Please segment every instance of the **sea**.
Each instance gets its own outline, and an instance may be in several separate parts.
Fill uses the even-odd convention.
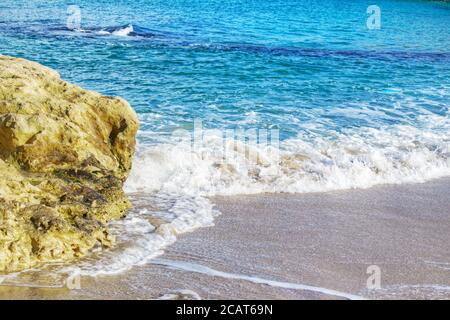
[[[141,123],[133,168],[124,188],[133,201],[133,208],[126,218],[110,223],[111,232],[116,235],[118,244],[114,249],[101,250],[75,263],[42,267],[91,276],[120,273],[157,257],[183,233],[214,224],[214,219],[220,214],[211,199],[216,196],[269,193],[303,193],[362,188],[383,184],[419,183],[450,175],[450,3],[438,1],[376,0],[124,0],[120,1],[90,0],[1,0],[0,5],[0,53],[33,60],[57,70],[63,79],[103,94],[124,97],[137,113]]]

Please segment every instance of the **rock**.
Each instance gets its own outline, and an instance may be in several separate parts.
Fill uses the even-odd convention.
[[[66,260],[82,256],[96,245],[112,246],[115,240],[109,235],[106,222],[123,216],[131,206],[122,188],[130,171],[138,123],[136,115],[127,102],[120,98],[103,96],[99,94],[62,81],[57,72],[30,61],[0,55],[0,272],[7,272],[21,270],[46,262]]]

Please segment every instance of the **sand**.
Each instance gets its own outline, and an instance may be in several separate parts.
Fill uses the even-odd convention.
[[[192,233],[181,235],[176,243],[168,248],[164,254],[150,263],[115,276],[83,277],[80,282],[81,289],[20,287],[1,284],[0,299],[142,299],[173,298],[232,299],[338,299],[361,298],[386,299],[450,299],[450,178],[420,184],[380,186],[365,190],[350,190],[334,192],[290,195],[286,194],[271,194],[213,198],[222,214],[214,227],[199,229]],[[367,289],[367,268],[374,265],[380,272],[380,289]]]

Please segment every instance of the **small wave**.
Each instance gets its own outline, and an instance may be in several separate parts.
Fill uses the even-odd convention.
[[[32,287],[41,288],[60,288],[65,286],[67,278],[74,275],[91,277],[120,274],[136,266],[144,265],[154,258],[164,253],[164,249],[175,242],[178,235],[195,230],[202,227],[213,226],[214,219],[220,214],[209,200],[203,197],[195,197],[167,195],[161,193],[157,194],[148,194],[130,195],[133,207],[126,217],[120,220],[114,221],[109,224],[111,235],[117,239],[115,247],[110,249],[95,248],[91,254],[75,262],[69,263],[52,263],[44,265],[36,269],[30,269],[0,277],[0,285]],[[195,294],[191,298],[196,298]]]
[[[130,24],[118,26],[108,27],[91,27],[74,29],[57,27],[50,28],[49,30],[52,34],[63,35],[67,35],[71,36],[76,35],[90,37],[100,36],[101,37],[105,36],[126,37],[152,38],[157,36],[158,32],[136,25]]]
[[[134,32],[134,29],[132,25],[129,25],[121,29],[116,30],[112,32],[112,35],[119,36],[127,36]]]
[[[191,290],[183,289],[179,290],[175,290],[164,295],[156,299],[159,300],[201,300],[201,297],[195,292]]]
[[[110,34],[116,36],[141,37],[139,38],[153,38],[163,33],[146,28],[142,27],[138,25],[131,24],[125,25],[117,27],[112,27],[104,29],[103,29],[99,32],[105,32],[105,34]]]
[[[115,249],[102,252],[91,259],[85,259],[79,263],[61,270],[91,276],[120,273],[136,265],[144,264],[163,253],[164,248],[176,241],[177,235],[213,224],[215,217],[220,214],[209,200],[208,196],[287,192],[292,193],[315,192],[356,188],[367,188],[378,184],[423,182],[435,178],[450,176],[450,122],[447,116],[427,116],[418,121],[417,127],[401,125],[377,129],[369,128],[353,129],[340,134],[321,136],[301,136],[284,142],[281,153],[276,156],[267,148],[257,148],[259,160],[250,164],[245,152],[249,146],[234,140],[224,142],[221,137],[209,136],[200,152],[192,152],[191,143],[163,143],[152,146],[140,145],[135,158],[132,172],[126,184],[126,189],[132,199],[135,208],[124,220],[113,222],[110,227],[118,240],[118,245]],[[223,148],[224,144],[231,149],[232,161],[224,164]]]
[[[85,29],[81,30],[73,30],[73,31],[103,36],[110,35],[114,36],[123,37],[131,36],[135,33],[135,28],[132,24],[116,27],[100,28]]]
[[[205,134],[204,144],[198,151],[194,151],[190,142],[166,142],[153,145],[139,145],[133,164],[133,170],[126,184],[126,189],[133,203],[133,208],[126,218],[110,223],[110,229],[117,238],[116,248],[96,252],[73,265],[58,267],[59,272],[91,276],[115,274],[128,270],[134,266],[144,264],[162,254],[164,249],[176,241],[178,235],[206,226],[212,226],[219,213],[209,199],[210,196],[264,193],[293,193],[316,192],[356,188],[366,188],[376,185],[422,182],[435,178],[450,176],[450,121],[448,116],[424,116],[417,121],[416,126],[399,125],[380,128],[354,128],[341,133],[330,132],[326,135],[312,135],[303,134],[283,142],[277,155],[270,147],[251,146],[236,140],[224,140],[218,136]],[[247,155],[248,148],[255,148],[259,159],[252,163]],[[230,158],[223,162],[225,150]]]
[[[219,271],[202,265],[188,262],[162,259],[155,259],[151,262],[154,264],[161,265],[180,270],[191,272],[199,273],[215,277],[219,277],[229,279],[248,281],[258,284],[262,284],[281,288],[297,290],[310,291],[322,294],[340,297],[351,300],[363,300],[364,298],[360,296],[347,293],[325,288],[287,282],[264,279],[259,277],[236,274]]]
[[[130,195],[134,206],[126,218],[110,223],[111,234],[118,239],[115,248],[97,252],[73,264],[59,268],[57,272],[69,274],[77,274],[87,276],[112,275],[126,271],[135,266],[144,264],[163,253],[164,248],[176,241],[177,235],[195,230],[201,227],[212,226],[214,219],[219,213],[208,199],[200,197],[193,197],[158,194],[154,195],[142,194],[138,196]]]

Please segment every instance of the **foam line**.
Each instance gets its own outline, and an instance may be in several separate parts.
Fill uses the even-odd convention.
[[[162,259],[154,259],[150,263],[164,266],[175,269],[203,274],[223,278],[247,281],[258,284],[263,284],[275,287],[288,289],[312,291],[313,292],[340,297],[352,300],[364,300],[363,297],[347,293],[325,288],[293,283],[287,282],[282,282],[251,276],[236,274],[223,272],[198,264],[188,262]]]

